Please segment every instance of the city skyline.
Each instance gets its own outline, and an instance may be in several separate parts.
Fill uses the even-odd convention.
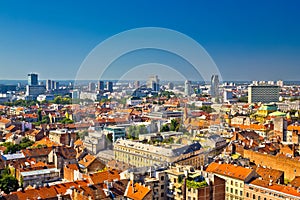
[[[298,80],[298,76],[295,72],[299,66],[300,40],[298,36],[300,31],[298,18],[300,14],[297,12],[298,2],[294,1],[289,4],[280,1],[248,3],[231,1],[217,4],[209,2],[179,2],[173,5],[170,1],[149,3],[137,2],[108,2],[104,3],[94,2],[88,5],[66,1],[59,4],[50,2],[38,2],[32,1],[33,4],[19,2],[18,4],[7,2],[0,2],[0,24],[2,28],[0,40],[1,62],[0,68],[1,72],[0,79],[5,80],[11,79],[15,80],[25,79],[24,74],[31,72],[39,72],[41,80],[46,79],[54,79],[59,80],[76,78],[76,74],[81,64],[91,50],[104,40],[116,34],[133,28],[146,27],[162,27],[178,31],[190,37],[203,46],[214,61],[222,74],[223,80]],[[164,73],[160,74],[155,72],[152,74],[158,74],[162,80],[166,77],[176,77],[176,73],[164,68]],[[126,64],[131,66],[131,60],[126,59],[118,63],[120,67]],[[146,70],[139,70],[132,75],[140,78]],[[158,59],[157,54],[153,52],[154,61]],[[137,53],[140,58],[144,58],[143,53]],[[173,60],[175,56],[170,56],[168,60]],[[183,68],[187,66],[183,64]]]

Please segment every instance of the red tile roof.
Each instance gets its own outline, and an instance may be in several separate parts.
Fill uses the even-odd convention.
[[[207,167],[206,171],[209,172],[215,173],[221,175],[230,177],[241,180],[245,180],[252,172],[253,170],[248,168],[240,167],[242,166],[237,166],[230,164],[221,164],[214,162]]]
[[[106,170],[108,171],[100,172],[99,172],[92,174],[89,175],[89,180],[90,178],[91,183],[96,184],[104,183],[104,181],[112,181],[116,179],[120,180],[120,176],[118,171],[116,170]]]
[[[251,182],[250,183],[250,184],[258,186],[279,192],[298,197],[300,197],[300,193],[293,187],[284,185],[280,185],[275,183],[269,184],[270,182],[266,180],[265,180],[256,179]]]
[[[151,190],[151,189],[138,183],[135,183],[132,188],[132,182],[131,180],[128,184],[126,196],[127,197],[134,200],[143,200],[146,196]]]

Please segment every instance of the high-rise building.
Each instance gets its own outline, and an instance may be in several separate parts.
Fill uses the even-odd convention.
[[[59,83],[60,82],[56,81],[54,83],[54,89],[57,90],[59,89]]]
[[[249,86],[248,87],[248,103],[262,102],[263,103],[278,102],[279,100],[279,94],[280,90],[279,86],[271,85],[251,85]]]
[[[38,85],[38,74],[33,73],[29,73],[31,74],[28,74],[28,84],[29,86]]]
[[[106,87],[107,91],[112,92],[113,92],[113,82],[109,81],[106,83]]]
[[[51,80],[47,80],[46,83],[46,90],[48,91],[52,90],[52,81]]]
[[[154,76],[150,76],[147,83],[147,87],[152,89],[154,91],[158,91],[160,90],[160,86],[158,76],[156,75],[152,75]]]
[[[88,91],[93,92],[95,91],[96,87],[95,83],[91,82],[90,82],[88,86]]]
[[[186,80],[185,83],[184,91],[185,95],[186,96],[190,96],[191,94],[191,81]]]
[[[216,98],[219,96],[219,79],[218,75],[212,75],[211,80],[211,97]]]
[[[102,81],[98,81],[98,90],[99,90],[103,91],[105,88],[104,82]]]

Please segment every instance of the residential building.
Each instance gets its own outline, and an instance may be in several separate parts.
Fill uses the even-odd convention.
[[[49,137],[50,140],[59,144],[69,145],[70,146],[75,142],[76,138],[76,134],[74,130],[70,131],[66,129],[59,129],[51,131],[50,130]]]
[[[280,89],[279,86],[273,85],[251,85],[249,86],[248,87],[248,103],[262,102],[263,103],[278,102],[279,100],[279,93]]]
[[[221,200],[225,199],[225,180],[219,177],[210,174],[203,171],[197,170],[190,166],[185,166],[179,165],[177,166],[171,167],[164,172],[168,175],[167,176],[168,183],[166,192],[167,192],[165,199],[171,199],[180,200],[184,199],[191,200],[200,200],[205,199],[209,200],[212,199],[217,200]]]
[[[247,200],[251,200],[255,199],[260,200],[280,200],[284,199],[293,200],[300,199],[300,193],[299,188],[295,188],[291,186],[278,184],[274,182],[271,180],[264,180],[260,178],[254,180],[249,183],[245,184],[245,189],[244,199]]]
[[[46,183],[59,180],[60,178],[60,169],[54,168],[46,168],[48,169],[43,169],[27,171],[21,171],[19,175],[20,175],[19,179],[17,180],[22,180],[23,187],[32,186],[42,186]]]
[[[98,159],[94,156],[89,154],[84,157],[83,158],[83,159],[78,162],[79,166],[84,173],[94,173],[105,168],[105,164],[103,163]]]
[[[231,164],[225,164],[213,162],[207,167],[206,171],[226,180],[226,199],[237,199],[241,200],[244,199],[244,184],[249,183],[256,175],[256,174],[255,170]]]

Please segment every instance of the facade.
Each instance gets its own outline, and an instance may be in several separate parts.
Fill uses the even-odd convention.
[[[281,185],[276,183],[271,180],[270,181],[264,180],[259,178],[252,181],[248,184],[245,184],[245,192],[244,199],[247,200],[253,199],[262,200],[282,200],[280,199],[293,200],[300,199],[300,193],[299,188],[291,187],[293,186]]]
[[[46,79],[46,90],[49,91],[53,89],[52,86],[52,81],[48,79],[47,81]]]
[[[248,103],[262,102],[263,103],[278,102],[279,100],[279,95],[280,87],[275,85],[252,85],[248,86]]]
[[[159,91],[160,87],[159,80],[157,75],[152,75],[154,76],[150,76],[147,83],[147,87],[152,89],[154,91]]]
[[[103,131],[105,135],[106,135],[112,138],[112,142],[114,143],[115,142],[119,139],[121,138],[125,138],[126,136],[126,132],[124,127],[110,126],[106,127],[105,127]]]
[[[20,175],[19,180],[22,180],[23,184],[23,187],[32,186],[36,185],[37,186],[43,186],[45,182],[46,183],[53,181],[59,180],[60,176],[60,170],[56,168],[50,168],[46,169],[43,169],[30,171],[26,171],[20,172],[19,177]]]
[[[97,85],[98,89],[98,90],[103,91],[104,91],[105,87],[104,82],[102,81],[98,81],[98,87]]]
[[[120,139],[122,140],[117,140],[114,144],[114,156],[116,160],[125,162],[132,165],[137,167],[152,166],[155,164],[176,163],[186,161],[190,158],[193,158],[198,161],[201,157],[202,149],[201,145],[197,142],[189,145],[178,145],[178,144],[171,146],[165,147],[167,146],[156,146],[148,144],[144,144],[142,143],[129,140],[124,140]],[[193,161],[200,165],[200,164],[204,165],[204,163]]]
[[[111,92],[112,94],[113,90],[113,82],[108,81],[106,84],[106,87],[107,91]]]
[[[88,91],[93,92],[95,92],[96,88],[96,87],[95,83],[91,82],[90,82],[88,86]]]
[[[85,136],[83,143],[85,148],[86,147],[88,151],[94,154],[96,154],[100,151],[106,149],[106,138],[104,134],[102,133],[97,132],[93,133],[89,133],[89,135],[87,136]]]
[[[219,79],[218,75],[212,75],[211,80],[211,97],[216,98],[219,96]]]
[[[252,178],[256,176],[256,174],[255,170],[249,168],[245,168],[243,167],[230,164],[221,164],[213,162],[207,167],[206,171],[226,180],[226,199],[236,199],[243,200],[244,198],[244,185],[249,182],[250,182]]]
[[[218,200],[225,200],[225,180],[221,178],[199,170],[195,170],[193,167],[187,166],[183,166],[179,165],[179,166],[172,167],[165,171],[167,175],[168,184],[167,186],[166,195],[168,200],[183,200],[181,199],[190,200],[211,200],[209,199]]]
[[[35,98],[39,95],[44,93],[45,91],[45,86],[41,85],[26,85],[26,96],[31,96]]]
[[[30,86],[34,86],[38,85],[38,74],[33,73],[29,73],[31,74],[28,74],[28,85]]]
[[[186,96],[190,96],[191,94],[191,81],[186,80],[185,83],[184,91],[185,95]]]
[[[49,136],[49,138],[50,140],[59,144],[70,145],[71,147],[71,143],[75,142],[76,138],[76,133],[73,131],[69,131],[66,129],[56,129],[58,130],[50,131]]]

